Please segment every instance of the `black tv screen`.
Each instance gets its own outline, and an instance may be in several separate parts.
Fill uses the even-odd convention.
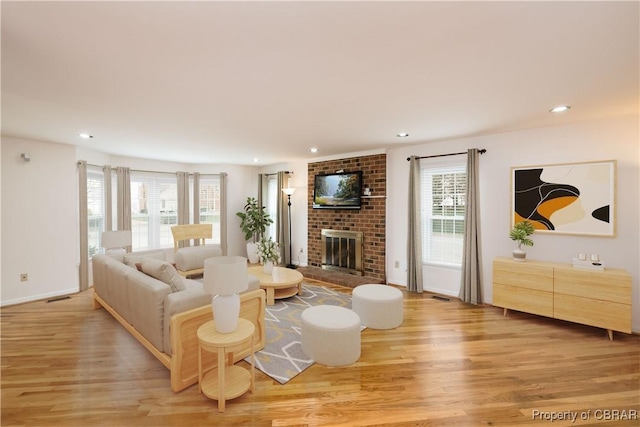
[[[361,209],[362,180],[362,171],[356,172],[344,172],[320,175],[316,175],[314,179],[313,209]]]

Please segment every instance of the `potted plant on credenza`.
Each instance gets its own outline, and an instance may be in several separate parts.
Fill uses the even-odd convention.
[[[243,211],[235,213],[241,220],[240,227],[247,241],[247,255],[250,263],[258,263],[258,258],[256,244],[257,240],[261,238],[267,227],[274,222],[266,211],[264,206],[259,206],[257,200],[252,197],[248,197]]]
[[[534,242],[528,237],[535,231],[534,226],[530,222],[525,220],[521,222],[516,223],[512,229],[509,234],[510,238],[518,243],[518,248],[513,250],[512,256],[515,261],[525,261],[526,257],[526,252],[522,248],[522,246],[533,246]]]

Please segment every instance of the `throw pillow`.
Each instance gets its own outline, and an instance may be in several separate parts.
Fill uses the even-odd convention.
[[[141,263],[142,272],[163,282],[170,286],[173,292],[178,292],[186,289],[182,278],[174,267],[168,262],[150,258],[142,258]]]
[[[142,266],[141,262],[136,262],[135,265],[136,269],[141,272],[142,272]],[[176,267],[176,263],[171,263],[171,264],[175,269]]]
[[[154,252],[146,253],[142,255],[138,255],[134,253],[129,253],[124,255],[124,263],[131,267],[136,268],[135,264],[141,262],[142,258],[146,258],[159,260],[164,261],[166,259],[164,251],[158,251]]]

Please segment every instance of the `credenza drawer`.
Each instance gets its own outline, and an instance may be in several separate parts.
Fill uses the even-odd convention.
[[[494,291],[493,305],[500,307],[540,315],[549,317],[553,317],[553,293],[544,291],[494,283],[493,287]]]
[[[549,292],[553,292],[554,284],[553,271],[553,266],[529,263],[525,263],[501,259],[494,261],[493,268],[493,282],[495,283],[515,286]]]
[[[631,300],[631,277],[628,273],[618,270],[592,271],[569,267],[567,268],[556,268],[554,272],[554,292],[560,294],[571,295],[605,301],[615,302],[628,305]]]
[[[553,317],[559,319],[627,333],[631,333],[631,305],[595,299],[569,295],[565,295],[556,293],[554,296],[554,309]]]

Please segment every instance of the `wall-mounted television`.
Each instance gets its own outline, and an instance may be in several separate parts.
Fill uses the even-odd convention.
[[[312,207],[315,209],[361,209],[362,180],[362,171],[354,172],[342,172],[336,173],[315,175],[314,182],[313,202]]]

